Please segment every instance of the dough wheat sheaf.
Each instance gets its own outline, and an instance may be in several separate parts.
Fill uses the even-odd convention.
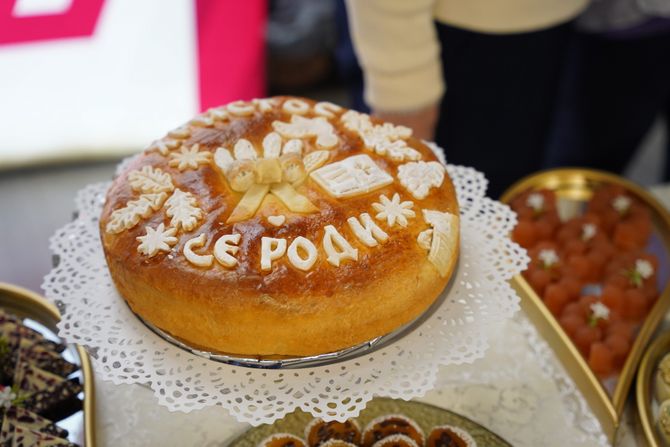
[[[333,104],[292,97],[275,97],[231,104],[211,109],[152,143],[110,186],[99,226],[107,262],[118,290],[136,314],[192,346],[217,352],[258,356],[298,356],[332,352],[383,335],[416,318],[430,306],[447,284],[458,257],[459,239],[458,205],[450,178],[431,150],[411,135],[412,131]]]

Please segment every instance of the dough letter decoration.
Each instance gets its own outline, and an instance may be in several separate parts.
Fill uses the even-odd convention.
[[[233,102],[204,112],[150,144],[114,181],[106,199],[100,223],[103,246],[114,282],[133,310],[155,325],[187,341],[215,351],[254,354],[294,354],[324,352],[387,333],[428,308],[447,283],[459,254],[458,206],[450,177],[430,148],[412,136],[411,128],[393,125],[328,102],[315,102],[304,98],[276,97]],[[382,323],[353,337],[339,333],[347,328],[329,326],[330,337],[299,345],[277,333],[266,341],[262,335],[243,343],[245,318],[231,321],[228,304],[243,313],[246,305],[279,322],[290,317],[299,329],[315,319],[309,315],[328,303],[354,313],[356,306],[375,306],[359,314],[374,312]],[[197,330],[196,315],[208,314],[209,329]],[[208,335],[215,326],[228,335],[237,327],[236,337]],[[197,309],[206,302],[207,311]]]

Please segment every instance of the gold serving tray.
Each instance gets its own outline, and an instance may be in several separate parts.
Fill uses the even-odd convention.
[[[631,385],[644,350],[659,323],[670,305],[670,285],[666,279],[658,300],[648,315],[638,334],[611,394],[603,386],[552,314],[544,305],[541,299],[520,274],[512,279],[511,283],[521,298],[521,307],[547,341],[586,399],[610,441],[614,441]],[[652,237],[663,247],[666,257],[670,257],[670,213],[651,194],[641,187],[616,175],[594,170],[569,168],[544,171],[525,178],[513,185],[503,194],[501,201],[508,204],[515,197],[526,190],[543,188],[553,190],[560,201],[565,201],[568,205],[586,201],[591,197],[595,189],[604,184],[620,185],[647,205],[652,215],[653,231]],[[666,258],[666,264],[661,260],[661,269],[669,270]]]
[[[362,430],[373,419],[379,416],[394,414],[402,414],[416,421],[427,437],[433,427],[446,424],[459,427],[469,432],[479,446],[494,447],[511,447],[511,445],[499,436],[467,418],[439,407],[414,401],[405,401],[386,398],[376,398],[371,401],[356,419]],[[231,443],[229,447],[255,447],[266,438],[276,433],[290,433],[299,437],[304,438],[304,429],[313,418],[310,414],[297,410],[271,425],[264,425],[250,429]]]
[[[654,397],[654,379],[656,372],[657,366],[664,355],[670,352],[670,330],[660,335],[649,347],[644,354],[639,368],[636,385],[636,399],[641,426],[648,443],[652,447],[663,447],[667,445],[659,434],[656,427],[656,420],[657,408],[660,404]]]
[[[35,328],[44,335],[51,339],[57,338],[57,324],[60,320],[60,313],[54,305],[36,293],[10,284],[0,282],[0,307],[20,318],[32,320],[45,328]],[[67,425],[67,429],[72,432],[79,431],[79,438],[73,441],[87,447],[95,447],[94,407],[95,403],[93,373],[89,357],[84,349],[78,345],[69,345],[63,353],[71,353],[69,361],[73,361],[80,367],[81,379],[84,397],[82,409],[65,420],[73,419],[75,426]]]

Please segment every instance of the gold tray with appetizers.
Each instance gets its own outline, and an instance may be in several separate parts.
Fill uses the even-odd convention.
[[[272,424],[252,428],[231,443],[230,447],[301,447],[326,446],[341,447],[383,445],[382,440],[389,442],[388,446],[407,446],[414,447],[447,445],[466,446],[509,447],[512,446],[497,435],[467,418],[442,408],[418,402],[397,400],[385,398],[376,398],[370,402],[357,418],[350,419],[345,422],[325,422],[301,411],[293,412],[283,419]]]
[[[636,400],[641,427],[649,445],[653,447],[665,447],[670,446],[670,330],[663,333],[649,345],[641,361],[636,384]]]
[[[0,445],[55,445],[71,447],[80,446],[93,447],[95,443],[94,424],[94,392],[92,368],[86,351],[80,346],[64,344],[57,336],[57,324],[60,319],[59,311],[54,305],[35,293],[6,283],[0,283],[0,370]]]
[[[521,298],[521,306],[548,342],[586,399],[610,440],[614,440],[630,388],[645,348],[670,304],[670,214],[654,197],[640,186],[612,174],[586,169],[555,169],[534,174],[513,185],[501,198],[518,213],[519,221],[512,234],[512,238],[528,250],[531,260],[527,270],[511,281]]]

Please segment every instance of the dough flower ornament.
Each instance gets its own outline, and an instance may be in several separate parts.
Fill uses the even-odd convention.
[[[148,150],[157,152],[164,156],[169,155],[170,151],[178,148],[181,146],[181,142],[179,140],[171,138],[164,138],[162,139],[156,140],[149,145]]]
[[[379,220],[386,220],[389,227],[393,227],[396,223],[402,227],[406,227],[408,224],[408,218],[415,217],[415,213],[412,209],[413,205],[413,201],[405,201],[401,202],[399,194],[396,192],[390,200],[383,194],[379,196],[380,203],[376,202],[372,204],[373,209],[378,212],[375,217]]]
[[[276,132],[270,132],[264,138],[262,144],[262,157],[249,140],[242,138],[235,143],[232,153],[229,149],[220,146],[216,151],[214,157],[215,164],[224,175],[233,191],[244,193],[226,223],[240,222],[254,216],[267,194],[273,195],[291,211],[299,213],[310,213],[318,211],[308,198],[297,192],[296,188],[307,178],[308,173],[324,164],[329,158],[329,151],[321,150],[312,152],[303,158],[303,142],[298,139],[291,139],[284,143],[280,134]]]
[[[211,157],[211,153],[207,151],[199,151],[199,144],[195,144],[189,148],[183,146],[180,151],[170,153],[170,160],[169,165],[176,168],[181,171],[189,169],[198,169],[198,165],[209,163]]]

